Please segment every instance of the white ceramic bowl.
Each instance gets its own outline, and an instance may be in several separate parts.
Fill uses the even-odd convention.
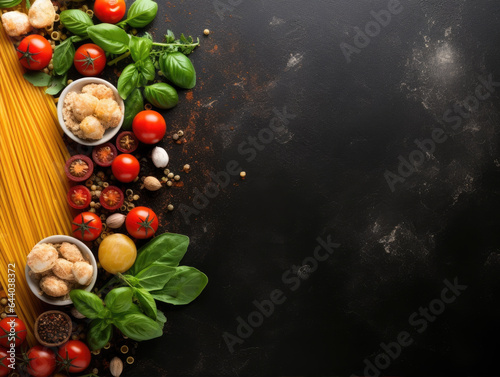
[[[81,241],[73,237],[62,235],[53,235],[42,240],[37,244],[44,243],[51,243],[53,244],[57,243],[68,242],[76,245],[93,267],[93,274],[91,282],[85,289],[85,290],[90,292],[93,288],[97,279],[97,264],[94,256],[90,249]],[[41,295],[39,293],[41,290],[37,281],[33,280],[29,275],[30,268],[26,264],[25,270],[26,278],[29,286],[34,295],[46,303],[58,306],[70,305],[72,303],[71,299],[64,300],[59,298],[54,298],[45,294]]]
[[[117,89],[112,84],[105,80],[93,77],[89,77],[87,78],[82,78],[75,81],[68,85],[62,92],[59,98],[57,106],[57,113],[60,126],[68,137],[80,144],[90,146],[96,146],[107,142],[113,138],[119,131],[123,123],[124,118],[123,116],[118,126],[113,128],[108,128],[100,140],[92,141],[85,140],[80,138],[75,135],[66,127],[63,116],[63,109],[65,96],[70,92],[81,92],[82,87],[88,84],[103,84],[111,88],[115,96],[115,98],[122,111],[123,115],[125,107],[123,101],[119,95]]]

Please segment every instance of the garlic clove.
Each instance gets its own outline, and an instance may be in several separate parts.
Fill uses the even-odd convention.
[[[155,147],[152,152],[152,160],[154,164],[157,168],[163,168],[167,166],[169,162],[169,158],[168,154],[165,149],[164,149],[160,147]]]

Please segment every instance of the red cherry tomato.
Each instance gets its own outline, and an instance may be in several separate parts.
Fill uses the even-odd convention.
[[[75,217],[72,224],[72,228],[74,237],[84,241],[92,241],[98,238],[101,233],[102,229],[102,222],[99,216],[94,213],[90,212],[83,212]]]
[[[158,228],[158,219],[155,213],[149,208],[140,206],[133,209],[127,214],[125,223],[127,231],[132,237],[139,239],[144,239],[153,237]]]
[[[82,185],[78,185],[70,188],[67,195],[67,200],[70,206],[75,209],[83,209],[89,206],[92,196],[88,188]]]
[[[166,123],[164,119],[161,114],[155,111],[151,110],[145,110],[138,113],[135,117],[132,125],[133,131],[137,138],[142,142],[148,144],[153,144],[158,143],[162,139],[165,134],[166,130]]]
[[[23,343],[26,337],[27,333],[26,327],[24,323],[21,319],[14,317],[10,318],[5,318],[0,321],[0,345],[4,347],[9,349],[11,343],[13,339],[9,339],[9,336],[15,338],[15,345],[16,347]],[[11,334],[11,328],[15,330]]]
[[[117,156],[114,160],[112,164],[112,172],[116,179],[122,182],[126,183],[131,182],[139,175],[140,169],[140,164],[138,160],[134,156],[130,154],[122,154]]]
[[[108,23],[115,24],[121,20],[124,16],[126,12],[126,5],[124,0],[96,0],[94,4],[94,13],[100,21]]]
[[[26,68],[32,70],[41,70],[48,66],[53,54],[50,43],[43,37],[37,34],[33,34],[24,38],[16,49],[18,58],[21,64]]]
[[[62,363],[68,373],[76,373],[84,371],[89,365],[91,360],[91,354],[89,349],[86,344],[78,340],[70,340],[59,348],[58,353],[59,357],[62,359]]]
[[[106,58],[104,50],[102,48],[95,44],[88,43],[81,46],[77,49],[74,58],[74,64],[79,73],[85,76],[96,76],[102,72],[105,67],[106,63]]]
[[[54,352],[50,349],[46,347],[38,346],[33,346],[27,353],[28,363],[27,370],[30,375],[36,377],[47,377],[51,375],[54,371],[56,367],[56,358]]]
[[[9,368],[9,362],[7,359],[9,356],[6,349],[2,347],[0,347],[0,377],[4,377],[8,375],[8,374],[13,370]]]

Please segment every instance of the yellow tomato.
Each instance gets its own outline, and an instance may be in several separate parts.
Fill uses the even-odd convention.
[[[98,254],[99,261],[102,267],[107,271],[113,274],[122,273],[128,270],[134,264],[137,254],[137,250],[135,244],[128,236],[121,234],[113,234],[106,237],[101,243],[99,247]]]

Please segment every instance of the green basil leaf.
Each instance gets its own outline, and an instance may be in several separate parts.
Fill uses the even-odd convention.
[[[163,312],[159,310],[157,310],[157,317],[156,321],[163,327],[163,326],[167,321],[167,319]]]
[[[55,48],[53,58],[54,72],[59,75],[64,75],[72,66],[75,53],[75,49],[73,43],[72,38],[68,38],[57,46]]]
[[[143,60],[148,59],[151,51],[152,44],[152,40],[145,38],[134,36],[130,38],[129,48],[131,53],[132,59],[136,62]]]
[[[134,297],[138,300],[141,307],[143,311],[146,315],[154,320],[158,319],[157,318],[157,309],[155,301],[151,294],[147,290],[143,288],[134,288]]]
[[[123,279],[125,280],[127,284],[133,287],[135,287],[140,286],[139,281],[140,280],[131,275],[122,275]],[[129,97],[130,99],[130,96]]]
[[[40,87],[48,86],[49,85],[51,80],[51,76],[45,73],[38,71],[27,71],[23,76],[25,79],[35,86]]]
[[[121,54],[125,52],[129,49],[129,36],[124,30],[117,26],[105,23],[103,23],[98,25],[92,26],[87,29],[88,34],[92,41],[101,47],[105,51],[114,54]]]
[[[141,287],[149,291],[161,289],[176,272],[176,268],[167,266],[162,263],[153,263],[153,264],[139,272],[136,276]]]
[[[121,288],[116,288],[112,290],[106,295],[105,300],[106,307],[113,313],[119,313],[127,311],[130,307],[132,303],[133,292],[132,288],[128,287],[119,287]]]
[[[173,43],[175,40],[175,36],[173,32],[169,29],[168,28],[167,33],[165,36],[165,42],[168,43]]]
[[[144,96],[148,102],[149,102],[154,106],[163,109],[168,109],[176,106],[179,100],[177,92],[173,87],[165,83],[158,83],[151,85],[144,88]]]
[[[144,269],[156,262],[172,267],[176,267],[185,254],[189,243],[189,238],[184,235],[172,233],[164,233],[154,238],[145,245],[139,249],[137,258],[134,264],[128,273],[135,276]]]
[[[90,322],[87,337],[87,342],[91,350],[97,350],[102,348],[108,343],[111,338],[112,334],[112,325],[101,319],[94,319]]]
[[[176,85],[182,88],[189,89],[193,88],[196,84],[196,73],[193,65],[189,58],[180,52],[164,53],[160,58],[160,66],[161,70],[167,79]]]
[[[67,30],[74,34],[85,37],[87,36],[87,29],[94,25],[92,19],[84,11],[77,9],[71,9],[60,12],[60,21],[64,26]]]
[[[193,267],[183,266],[178,266],[175,274],[166,284],[161,290],[154,291],[150,292],[155,299],[161,301],[175,305],[184,305],[193,301],[203,290],[209,281],[205,274]]]
[[[44,92],[50,95],[56,95],[66,86],[67,80],[67,75],[65,74],[61,76],[52,76],[52,78],[48,87]]]
[[[154,80],[154,79],[156,75],[156,71],[154,65],[151,60],[148,59],[143,61],[143,64],[140,71],[143,75],[146,81],[146,82]]]
[[[152,319],[143,314],[127,314],[116,318],[114,324],[123,334],[132,339],[138,341],[149,340],[163,335],[162,326]]]
[[[70,291],[69,295],[76,309],[81,313],[87,317],[91,319],[97,318],[106,310],[100,298],[96,295],[92,293],[79,289],[74,289]]]
[[[139,79],[139,74],[137,68],[132,64],[128,64],[122,72],[118,80],[117,89],[121,97],[125,100],[132,91],[137,88]]]
[[[122,127],[123,130],[132,130],[132,123],[134,118],[138,113],[144,109],[144,103],[142,94],[140,90],[136,88],[130,94],[125,101],[125,105],[124,120]]]
[[[155,17],[157,13],[158,8],[158,4],[151,0],[136,0],[130,7],[128,11],[127,16],[126,23],[132,27],[137,28],[141,28],[147,25],[152,22]]]

